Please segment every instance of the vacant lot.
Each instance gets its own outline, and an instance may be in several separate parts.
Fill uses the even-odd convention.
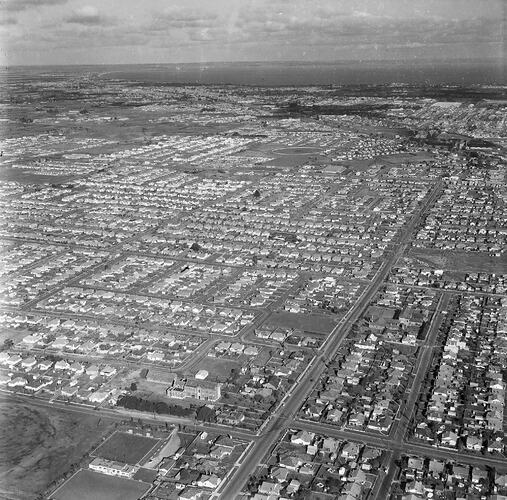
[[[29,500],[34,498],[69,469],[73,463],[79,462],[82,458],[107,430],[112,422],[93,415],[89,416],[83,413],[60,411],[56,409],[32,406],[24,403],[11,402],[2,398],[0,437],[0,498]]]
[[[334,328],[337,322],[336,319],[330,316],[313,314],[302,314],[286,312],[276,312],[269,318],[270,325],[299,329],[307,332],[327,334]]]
[[[160,440],[157,439],[121,432],[116,432],[93,452],[94,455],[109,460],[117,461],[133,465],[137,464]]]
[[[129,479],[109,476],[89,470],[81,470],[75,475],[53,494],[49,497],[54,500],[137,500],[147,491],[150,485],[146,483]]]
[[[321,152],[321,148],[317,147],[305,146],[297,146],[293,147],[287,147],[274,150],[273,153],[284,155],[317,154]]]
[[[209,380],[215,380],[221,382],[225,381],[229,376],[232,369],[240,370],[242,366],[242,361],[239,357],[237,361],[223,358],[219,358],[205,357],[199,364],[199,369],[203,369],[209,371]]]
[[[498,257],[482,252],[472,252],[444,251],[437,249],[423,249],[415,248],[410,250],[408,256],[417,259],[423,264],[437,269],[452,270],[468,273],[473,273],[482,272],[503,274],[507,266],[507,254]]]
[[[5,340],[10,339],[16,344],[22,340],[22,338],[31,333],[33,333],[29,331],[24,329],[20,330],[5,328],[0,329],[0,343],[3,344]]]
[[[323,158],[320,158],[318,154],[314,153],[282,154],[274,153],[273,155],[275,158],[264,163],[263,165],[271,165],[285,167],[293,167],[309,163],[316,164],[320,164],[323,160]]]
[[[72,175],[50,175],[33,173],[28,170],[24,170],[15,168],[3,168],[0,174],[0,179],[5,182],[12,181],[18,182],[24,184],[32,184],[55,183],[64,183],[73,178]]]

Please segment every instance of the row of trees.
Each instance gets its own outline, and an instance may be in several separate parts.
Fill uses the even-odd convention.
[[[207,422],[216,422],[216,417],[215,410],[205,405],[198,408],[192,407],[187,408],[174,404],[170,404],[163,401],[155,401],[128,394],[118,398],[117,405],[128,409],[132,409],[144,412],[151,413],[171,415],[182,417],[193,418]]]
[[[124,395],[118,399],[117,405],[128,409],[132,409],[144,412],[162,414],[167,414],[184,417],[194,417],[194,412],[189,408],[185,408],[178,405],[172,405],[162,401],[155,401],[132,395]]]

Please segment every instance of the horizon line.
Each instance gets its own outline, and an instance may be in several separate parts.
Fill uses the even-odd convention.
[[[380,59],[363,60],[345,59],[329,61],[323,60],[221,60],[199,61],[171,62],[126,62],[122,63],[112,62],[77,63],[73,64],[62,63],[40,64],[4,64],[0,65],[2,69],[21,68],[68,67],[107,66],[167,66],[190,65],[209,65],[232,64],[297,64],[306,65],[319,64],[323,65],[346,64],[356,64],[363,65],[387,63],[412,63],[413,67],[419,63],[439,63],[443,64],[462,63],[475,63],[486,64],[490,63],[502,67],[506,64],[503,58],[490,57],[488,58],[453,58],[449,59],[433,58],[416,58]]]

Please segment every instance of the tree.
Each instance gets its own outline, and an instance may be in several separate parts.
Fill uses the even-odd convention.
[[[229,379],[231,383],[234,383],[238,377],[239,376],[239,372],[236,368],[232,368],[230,371],[230,376],[229,374],[228,381]]]
[[[137,391],[137,384],[134,382],[132,382],[130,386],[130,391],[134,392]]]
[[[164,402],[157,402],[155,406],[155,412],[159,414],[165,414],[169,413],[169,409],[167,404]]]
[[[253,196],[256,198],[260,198],[261,194],[259,190],[257,189],[253,192]]]
[[[296,492],[294,498],[296,500],[304,500],[308,498],[310,496],[311,492],[309,489],[305,488],[302,488]]]
[[[196,418],[199,420],[206,422],[215,422],[216,420],[216,416],[215,411],[211,408],[205,405],[197,409]]]
[[[341,492],[340,491],[342,486],[342,482],[337,478],[333,477],[329,477],[326,482],[327,487],[330,489],[333,494]]]
[[[299,112],[301,109],[300,103],[296,100],[292,101],[291,100],[288,104],[288,111],[291,112]]]

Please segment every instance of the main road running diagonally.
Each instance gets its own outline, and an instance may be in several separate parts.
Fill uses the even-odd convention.
[[[343,320],[336,326],[320,349],[320,353],[311,362],[305,374],[293,388],[286,400],[285,404],[279,406],[263,429],[261,437],[253,445],[243,461],[231,478],[218,490],[219,498],[230,500],[235,498],[263,458],[275,445],[284,429],[293,421],[301,404],[306,398],[316,382],[326,369],[325,362],[335,355],[353,325],[360,317],[397,261],[403,254],[414,230],[418,225],[429,208],[434,204],[442,189],[442,182],[440,181],[433,186],[419,208],[405,227],[402,235],[393,251],[389,254],[370,284],[349,311]]]

